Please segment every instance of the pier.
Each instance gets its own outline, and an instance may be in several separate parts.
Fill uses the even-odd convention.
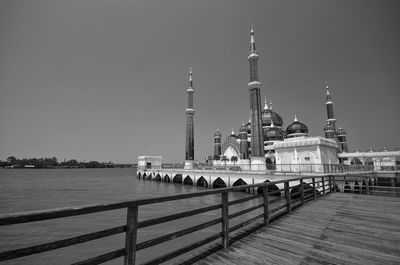
[[[328,195],[323,199],[315,201],[292,213],[234,243],[229,248],[216,252],[195,264],[240,264],[244,265],[263,264],[355,264],[359,265],[368,264],[398,264],[400,254],[400,201],[398,197],[394,198],[383,196],[362,195],[338,193]]]
[[[10,229],[17,229],[18,224],[57,219],[62,222],[64,218],[71,216],[80,216],[119,209],[126,209],[126,224],[110,224],[111,228],[82,235],[50,242],[44,242],[38,245],[0,252],[0,261],[9,260],[66,247],[119,234],[125,234],[125,239],[120,248],[73,264],[99,264],[118,258],[124,258],[124,264],[136,264],[136,252],[206,229],[206,236],[195,242],[187,242],[173,250],[156,257],[152,257],[142,264],[156,264],[172,261],[176,263],[225,264],[284,263],[288,264],[295,261],[308,263],[326,260],[346,264],[359,264],[355,260],[360,254],[366,259],[371,255],[370,264],[395,263],[400,257],[398,247],[400,240],[400,228],[397,224],[400,220],[400,195],[398,183],[394,186],[378,186],[379,180],[371,185],[371,178],[367,177],[359,182],[367,184],[357,189],[344,185],[343,193],[336,189],[337,184],[346,182],[343,176],[307,176],[290,179],[216,189],[212,189],[191,193],[105,204],[2,215],[0,217],[0,226],[10,226]],[[140,208],[145,206],[180,200],[197,200],[210,195],[219,197],[221,202],[200,208],[184,211],[177,209],[168,215],[147,219],[140,218]],[[180,222],[183,218],[194,216],[200,221],[180,230],[143,240],[138,235],[142,229],[172,222]],[[257,194],[234,200],[229,200],[229,193],[247,189],[258,190]],[[251,206],[243,207],[238,210],[235,206],[242,205],[247,202],[252,202]],[[272,185],[284,187],[277,190],[271,189]],[[184,261],[178,258],[184,254]],[[204,222],[203,216],[210,217]],[[82,225],[87,225],[83,218]]]

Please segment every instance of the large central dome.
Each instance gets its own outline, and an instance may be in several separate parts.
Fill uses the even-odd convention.
[[[274,126],[281,127],[283,126],[283,120],[281,116],[277,113],[272,110],[272,103],[270,103],[270,107],[268,107],[267,102],[267,100],[265,100],[265,104],[264,109],[262,112],[262,126],[271,126],[272,121],[274,125]]]

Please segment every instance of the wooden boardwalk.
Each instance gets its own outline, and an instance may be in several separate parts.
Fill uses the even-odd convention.
[[[204,265],[209,264],[344,264],[400,264],[400,198],[396,197],[365,195],[338,193],[334,193],[309,203],[265,227],[234,243],[228,248],[217,252],[196,263]]]

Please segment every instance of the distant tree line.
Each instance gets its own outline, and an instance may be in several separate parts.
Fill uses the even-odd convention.
[[[94,161],[84,162],[80,162],[74,159],[68,160],[69,161],[58,162],[57,157],[47,158],[27,158],[19,159],[13,156],[9,156],[6,161],[0,161],[0,167],[24,168],[30,168],[28,167],[35,168],[99,168],[114,167],[114,164],[111,162],[107,162],[109,163]]]

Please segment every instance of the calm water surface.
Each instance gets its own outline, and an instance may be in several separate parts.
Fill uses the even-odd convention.
[[[141,180],[136,179],[136,169],[127,168],[123,169],[50,169],[46,170],[34,169],[0,169],[0,214],[92,204],[106,203],[124,200],[130,200],[191,192],[203,189],[184,185]],[[125,225],[126,209],[66,218],[0,227],[0,252],[71,237],[104,229]],[[113,236],[45,253],[38,254],[2,263],[0,264],[69,264],[124,247],[124,234]],[[139,212],[139,220],[144,220],[186,210],[193,209],[215,204],[220,202],[220,196],[214,195],[191,199],[140,207]],[[219,211],[214,211],[209,213],[139,230],[138,235],[139,242],[182,229],[191,225],[203,222],[219,217]],[[177,246],[206,237],[220,230],[220,224],[188,236],[176,239],[169,243],[161,244],[148,250],[138,252],[137,261],[142,262],[177,248]],[[249,196],[244,193],[238,192],[231,195],[231,199]],[[122,258],[105,264],[123,264]]]

